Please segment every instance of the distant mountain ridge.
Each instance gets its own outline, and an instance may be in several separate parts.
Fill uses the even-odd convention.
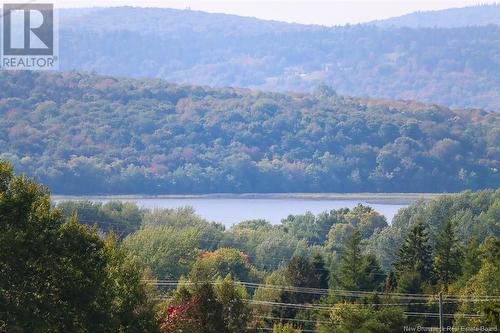
[[[184,29],[202,32],[208,30],[227,32],[251,32],[256,33],[265,32],[271,29],[278,29],[290,32],[304,30],[305,27],[312,30],[321,30],[326,28],[318,25],[306,25],[269,20],[265,20],[249,17],[220,13],[211,13],[189,9],[179,10],[180,9],[123,6],[124,7],[100,7],[88,8],[60,9],[60,23],[63,29],[81,29],[99,31],[140,31],[144,33],[159,32],[174,32]]]
[[[492,24],[496,25],[500,25],[500,3],[496,4],[489,4],[459,8],[454,8],[442,10],[417,12],[392,18],[370,22],[372,24],[382,27],[404,27],[417,28],[430,27],[451,28],[475,26],[483,26]]]
[[[454,107],[475,107],[500,111],[500,26],[490,26],[446,29],[440,28],[383,28],[367,25],[360,25],[328,28],[322,26],[291,24],[223,14],[213,14],[188,10],[118,7],[62,10],[60,22],[60,52],[61,70],[85,70],[108,75],[139,78],[154,77],[174,82],[224,87],[228,86],[253,88],[263,90],[309,92],[324,82],[340,93],[355,96],[413,100],[436,103]]]

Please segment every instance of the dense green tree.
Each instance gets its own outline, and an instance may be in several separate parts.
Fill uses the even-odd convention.
[[[462,297],[470,298],[471,302],[464,302],[458,307],[457,316],[454,323],[455,327],[497,327],[500,323],[500,302],[496,299],[491,299],[492,296],[496,296],[500,294],[500,258],[500,239],[491,237],[486,240],[480,247],[480,251],[481,267],[466,283],[464,287],[459,291]],[[480,315],[485,317],[471,318],[465,318],[460,314],[472,314]]]
[[[356,228],[350,224],[344,223],[340,223],[342,224],[337,224],[332,227],[329,232],[328,237],[328,245],[331,249],[336,250],[341,250],[344,245],[352,234]]]
[[[366,255],[362,253],[361,242],[361,234],[357,228],[356,228],[348,238],[344,247],[343,251],[340,256],[340,261],[338,271],[335,275],[335,283],[341,288],[349,290],[360,290],[371,291],[380,289],[384,280],[384,274],[376,258],[372,255]]]
[[[155,302],[153,301],[156,291],[146,281],[152,278],[144,271],[142,265],[135,256],[132,256],[126,247],[118,243],[112,234],[106,240],[104,244],[104,249],[108,262],[108,267],[107,269],[111,284],[108,290],[112,298],[112,306],[110,311],[117,324],[116,332],[130,333],[157,332],[158,328],[156,317]]]
[[[146,286],[142,283],[143,275],[141,266],[129,257],[125,250],[111,241],[103,242],[98,236],[96,230],[78,223],[75,216],[66,222],[60,209],[52,209],[49,191],[28,178],[13,174],[11,166],[0,160],[0,321],[5,331],[14,333],[22,332],[132,332],[155,331],[154,314]]]
[[[245,300],[249,297],[245,289],[236,287],[231,280],[225,279],[219,284],[215,286],[215,292],[218,302],[223,306],[223,321],[225,325],[225,332],[230,333],[237,333],[246,332],[251,319],[251,310]]]
[[[57,207],[63,210],[65,216],[68,218],[74,214],[78,216],[79,222],[92,226],[96,225],[98,229],[105,231],[105,232],[112,231],[121,237],[123,237],[139,229],[143,219],[142,212],[135,203],[115,201],[104,203],[88,201],[65,201],[58,203]]]
[[[282,225],[285,231],[300,239],[306,239],[309,243],[316,244],[321,243],[321,237],[324,233],[323,230],[319,230],[316,220],[316,216],[310,212],[305,213],[307,214],[301,215],[290,215],[282,221]]]
[[[218,301],[212,285],[204,283],[198,286],[194,292],[194,297],[197,303],[193,315],[197,324],[192,326],[193,332],[208,333],[214,333],[227,332],[225,329],[223,305]]]
[[[455,235],[453,222],[450,219],[444,222],[441,230],[438,235],[436,244],[433,255],[433,264],[434,274],[438,282],[446,292],[448,290],[448,286],[457,279],[461,272],[461,266],[463,254],[461,249],[458,245],[457,239]]]
[[[77,331],[85,332],[98,331],[109,331],[106,324],[113,320],[108,310],[111,305],[106,291],[107,281],[105,270],[106,261],[103,255],[103,244],[95,233],[84,226],[78,224],[75,218],[65,224],[60,211],[51,209],[50,198],[48,190],[21,176],[15,176],[12,172],[12,168],[4,162],[0,162],[0,220],[2,229],[0,233],[0,268],[1,321],[6,323],[6,330],[10,332],[54,332]]]
[[[267,287],[269,285],[287,286],[284,273],[287,268],[283,266],[274,271],[266,276],[264,280],[263,286],[261,286],[255,290],[253,297],[254,300],[263,301],[268,301],[279,302],[281,297],[282,297],[282,293],[280,289],[276,289]]]
[[[345,217],[345,221],[352,226],[358,228],[361,234],[362,238],[368,238],[375,232],[382,229],[386,228],[388,225],[385,217],[377,212],[371,207],[360,204],[351,210],[346,212]]]
[[[310,260],[304,257],[299,256],[292,258],[285,268],[276,276],[272,277],[265,282],[284,285],[293,288],[290,290],[281,290],[277,293],[263,290],[256,294],[256,299],[265,298],[270,299],[281,303],[306,304],[317,302],[321,298],[321,294],[294,292],[293,287],[317,288],[324,289],[328,287],[328,276],[329,272],[325,267],[323,259],[318,255],[316,255]],[[311,313],[296,309],[278,306],[272,308],[272,313],[274,317],[283,318],[290,318],[307,319]],[[313,325],[306,320],[298,323],[297,327],[308,329],[312,329]]]
[[[257,280],[259,274],[255,268],[251,266],[245,254],[236,249],[222,248],[212,252],[203,252],[193,265],[189,275],[190,279],[194,281],[211,281],[219,278],[223,278],[229,276],[238,281],[249,282]]]
[[[271,226],[267,225],[261,228],[248,228],[245,223],[242,225],[237,225],[233,227],[225,233],[220,243],[220,247],[229,247],[239,249],[247,255],[250,262],[260,270],[272,271],[285,264],[294,256],[305,255],[309,252],[306,240],[299,240],[294,236],[282,230],[281,226]]]
[[[125,246],[131,251],[131,253],[138,257],[143,264],[151,270],[155,277],[162,279],[176,279],[188,273],[198,254],[198,240],[199,234],[198,230],[192,228],[178,229],[168,227],[146,227],[128,236],[124,241]]]
[[[327,268],[326,267],[325,262],[321,254],[315,254],[312,259],[311,262],[311,269],[313,270],[315,277],[314,285],[318,288],[323,289],[328,289],[329,285],[329,272]]]
[[[500,219],[495,218],[496,207],[500,201],[500,190],[486,190],[475,192],[467,191],[452,195],[443,195],[426,202],[418,202],[400,210],[394,217],[390,226],[374,233],[372,237],[367,241],[367,251],[376,254],[385,269],[389,269],[397,258],[395,249],[400,248],[414,224],[421,223],[425,225],[429,234],[429,245],[434,246],[437,241],[437,237],[444,221],[450,220],[454,221],[454,231],[460,247],[466,247],[471,239],[476,238],[480,245],[487,237],[500,235],[499,229]]]
[[[196,214],[196,213],[192,207],[180,207],[175,209],[161,209],[143,210],[143,225],[146,227],[160,227],[164,228],[169,227],[179,230],[186,229],[196,230],[198,234],[198,247],[201,249],[210,250],[214,250],[218,248],[219,244],[223,237],[224,226],[219,223],[210,223]]]
[[[426,282],[431,278],[432,266],[431,248],[428,242],[428,233],[425,226],[421,223],[417,223],[409,232],[404,242],[399,249],[397,254],[397,258],[394,264],[395,269],[398,274],[398,289],[402,292],[411,292],[416,293],[421,291],[422,284]]]
[[[461,273],[460,282],[464,282],[467,281],[478,272],[481,266],[480,253],[480,244],[477,237],[473,237],[469,242],[467,246],[465,247],[463,255],[462,269]]]
[[[328,271],[327,271],[321,258],[317,256],[313,257],[311,261],[304,257],[299,256],[291,259],[283,273],[284,278],[286,285],[294,287],[321,288],[325,284]],[[291,303],[298,303],[311,302],[320,298],[316,295],[309,294],[291,293],[285,292],[283,295],[282,300],[294,301]]]
[[[363,239],[370,238],[375,233],[385,229],[388,225],[384,216],[380,214],[370,207],[359,204],[351,210],[349,209],[342,209],[335,211],[337,217],[336,223],[331,226],[328,235],[328,245],[335,250],[340,250],[354,230],[354,229],[358,229]]]
[[[332,328],[335,332],[344,333],[362,333],[366,332],[375,333],[387,333],[400,332],[406,322],[406,319],[402,309],[387,307],[377,310],[370,306],[365,307],[349,304],[343,304],[331,311],[331,320],[334,327],[328,328],[328,324],[319,328],[319,332],[323,333],[332,332]]]
[[[244,289],[238,288],[229,280],[219,280],[220,285],[216,286],[209,283],[203,283],[197,284],[192,287],[187,287],[181,286],[174,294],[172,302],[168,306],[164,314],[160,319],[160,323],[161,331],[165,333],[176,333],[180,332],[201,333],[243,333],[248,331],[247,326],[250,320],[250,309],[243,301],[247,296]]]
[[[362,272],[363,256],[361,246],[361,234],[358,229],[354,229],[351,235],[348,237],[344,246],[344,250],[340,257],[340,262],[339,273],[336,278],[340,286],[345,289],[352,290],[360,290],[362,282],[360,281],[363,279]]]
[[[393,292],[396,290],[397,284],[397,279],[396,274],[392,269],[387,276],[386,281],[385,289],[383,290],[387,293]]]
[[[272,332],[275,333],[300,333],[303,332],[299,329],[294,328],[293,325],[289,324],[274,324]]]

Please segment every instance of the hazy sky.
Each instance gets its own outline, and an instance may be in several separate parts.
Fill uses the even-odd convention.
[[[425,0],[387,0],[383,1],[375,0],[353,0],[349,1],[325,0],[252,0],[219,0],[215,1],[207,0],[121,0],[42,0],[33,2],[54,2],[57,6],[64,7],[116,6],[125,5],[147,7],[163,7],[183,9],[188,7],[195,10],[224,13],[290,22],[313,24],[331,25],[351,23],[357,23],[397,16],[420,10],[434,10],[472,5],[483,3],[490,3],[494,1],[454,0],[437,1]]]

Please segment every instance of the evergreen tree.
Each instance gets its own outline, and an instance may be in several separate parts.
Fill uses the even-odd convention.
[[[480,253],[480,245],[479,241],[477,237],[473,237],[468,243],[466,247],[465,247],[463,259],[461,280],[466,281],[470,279],[474,275],[478,272],[481,266]]]
[[[375,291],[382,290],[385,276],[384,272],[381,267],[377,259],[374,255],[370,254],[363,257],[362,276],[362,282],[358,289],[362,290],[371,291]]]
[[[383,272],[375,256],[371,255],[363,255],[361,248],[361,232],[356,228],[348,238],[345,247],[345,249],[340,258],[340,266],[338,275],[336,277],[337,282],[342,289],[371,291],[380,289],[384,278]]]
[[[197,301],[197,305],[195,308],[194,318],[199,325],[199,333],[218,333],[227,332],[224,321],[224,309],[222,304],[217,299],[212,285],[205,283],[198,286],[194,296]]]
[[[396,291],[397,284],[397,280],[396,275],[394,271],[390,271],[386,279],[385,292],[387,293],[394,292],[395,289]]]
[[[322,289],[328,289],[329,275],[329,271],[326,269],[324,260],[321,254],[317,254],[313,257],[311,265],[314,275],[314,287]]]
[[[251,317],[251,313],[250,309],[243,299],[249,298],[244,287],[236,287],[232,281],[227,278],[220,283],[214,287],[217,299],[223,308],[223,321],[225,325],[225,332],[230,333],[238,333],[245,332]]]
[[[298,256],[291,259],[284,271],[284,276],[285,284],[292,287],[320,288],[324,289],[328,289],[328,279],[329,273],[326,269],[322,256],[318,254],[313,257],[311,261],[303,257]],[[299,303],[297,304],[314,303],[320,299],[321,295],[283,291],[279,297],[279,302],[288,303]],[[301,313],[298,309],[277,307],[273,309],[273,316],[283,318],[295,318]],[[314,329],[312,323],[303,322],[297,326],[306,329]]]
[[[347,239],[344,250],[341,256],[339,272],[337,278],[341,288],[352,290],[358,290],[361,284],[362,270],[363,259],[360,246],[361,240],[361,236],[360,231],[356,228]]]
[[[438,235],[434,255],[434,275],[439,283],[446,292],[451,282],[453,282],[460,274],[461,270],[462,252],[458,244],[457,238],[456,238],[452,221],[447,219]]]
[[[286,285],[293,287],[312,287],[315,281],[315,275],[310,262],[305,257],[294,257],[289,262],[284,272],[284,277]],[[286,291],[282,291],[278,301],[285,303],[312,303],[316,295],[301,293],[297,293]],[[273,309],[274,316],[284,318],[295,318],[298,312],[298,309],[278,307]]]
[[[405,240],[399,249],[394,266],[396,270],[398,278],[398,290],[409,292],[419,292],[423,283],[430,280],[432,269],[431,247],[428,243],[428,233],[424,224],[418,222],[409,232]]]

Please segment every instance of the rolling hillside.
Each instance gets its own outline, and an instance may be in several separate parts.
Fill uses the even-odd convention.
[[[12,162],[17,169],[48,185],[57,194],[137,193],[161,194],[168,193],[262,192],[417,192],[457,191],[463,189],[496,188],[500,186],[499,161],[500,123],[498,114],[477,110],[454,110],[434,105],[339,96],[329,87],[321,86],[312,94],[285,94],[238,89],[217,89],[205,87],[170,84],[160,80],[132,80],[78,73],[18,73],[0,72],[0,157]]]

